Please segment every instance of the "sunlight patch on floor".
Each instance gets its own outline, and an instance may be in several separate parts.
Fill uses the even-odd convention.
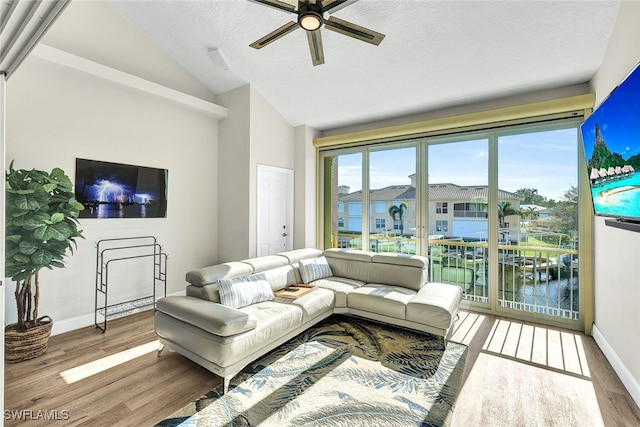
[[[158,340],[120,352],[85,364],[62,372],[61,371],[60,375],[68,385],[89,377],[117,366],[149,353],[158,350],[159,346]]]
[[[535,326],[498,318],[494,323],[492,329],[481,350],[488,352],[556,370],[589,378],[590,374],[581,335],[570,331],[553,329],[542,326]]]
[[[458,315],[459,317],[455,323],[453,332],[450,337],[450,340],[459,343],[470,345],[476,334],[486,319],[486,316],[476,313],[460,311]]]

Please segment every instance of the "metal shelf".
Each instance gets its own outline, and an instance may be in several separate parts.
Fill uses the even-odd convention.
[[[162,296],[166,296],[166,288],[167,254],[163,252],[162,247],[154,236],[137,236],[99,240],[96,245],[96,270],[95,307],[94,320],[95,326],[105,332],[107,327],[107,320],[123,316],[152,307],[155,309],[157,286],[162,285]],[[138,259],[144,260],[148,258],[152,260],[153,276],[151,295],[145,296],[128,301],[110,304],[108,298],[109,286],[109,269],[112,263],[116,263],[120,261]],[[100,323],[98,317],[102,318]]]

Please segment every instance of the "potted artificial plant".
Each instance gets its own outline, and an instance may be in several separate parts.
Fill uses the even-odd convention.
[[[42,268],[64,267],[63,259],[67,254],[67,250],[72,254],[76,243],[75,239],[82,236],[82,230],[78,229],[78,216],[83,207],[75,198],[70,178],[60,168],[54,168],[50,173],[38,170],[14,169],[12,161],[6,176],[6,185],[5,276],[16,282],[15,294],[18,318],[17,323],[5,326],[5,360],[9,362],[18,362],[38,357],[46,351],[47,343],[52,327],[52,319],[47,316],[39,317],[39,273]]]

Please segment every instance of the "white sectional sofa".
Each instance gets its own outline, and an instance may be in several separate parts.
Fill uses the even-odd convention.
[[[439,283],[426,283],[428,261],[425,257],[396,254],[383,254],[355,250],[331,249],[324,251],[308,248],[262,257],[220,264],[188,272],[186,278],[188,283],[186,296],[169,296],[158,301],[155,322],[155,329],[161,344],[169,347],[223,378],[223,393],[227,391],[230,379],[249,363],[334,313],[345,313],[437,335],[446,338],[456,319],[462,297],[461,289],[457,286]],[[267,287],[266,293],[302,283],[304,279],[315,287],[312,291],[295,299],[264,296],[256,290],[259,302],[236,308],[221,303],[229,303],[229,290],[241,285],[250,290]]]

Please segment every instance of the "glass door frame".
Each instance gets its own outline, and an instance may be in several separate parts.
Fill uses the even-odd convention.
[[[371,151],[382,151],[396,148],[415,147],[416,151],[416,254],[428,257],[428,215],[429,211],[428,180],[428,149],[430,145],[458,142],[475,139],[488,139],[488,205],[493,206],[498,204],[498,139],[503,136],[540,131],[565,129],[575,127],[576,135],[578,172],[577,183],[579,194],[578,219],[579,253],[584,262],[579,263],[579,320],[573,320],[499,307],[498,262],[488,262],[488,304],[470,301],[464,302],[463,307],[482,312],[487,312],[512,318],[581,330],[589,333],[592,321],[592,306],[586,302],[592,300],[592,233],[593,213],[590,205],[588,178],[584,164],[584,156],[578,127],[583,120],[582,116],[570,118],[564,117],[555,121],[541,121],[530,123],[512,124],[502,127],[442,135],[426,136],[396,141],[389,141],[368,145],[364,144],[347,148],[332,148],[319,151],[319,164],[323,166],[319,172],[320,192],[319,200],[321,213],[324,219],[326,198],[325,191],[326,184],[325,165],[327,157],[356,153],[362,153],[362,248],[369,248],[370,172],[369,167],[369,155]],[[495,209],[489,209],[488,222],[488,260],[498,260],[498,233],[499,227],[498,214]],[[320,241],[325,242],[324,231],[319,229]]]

